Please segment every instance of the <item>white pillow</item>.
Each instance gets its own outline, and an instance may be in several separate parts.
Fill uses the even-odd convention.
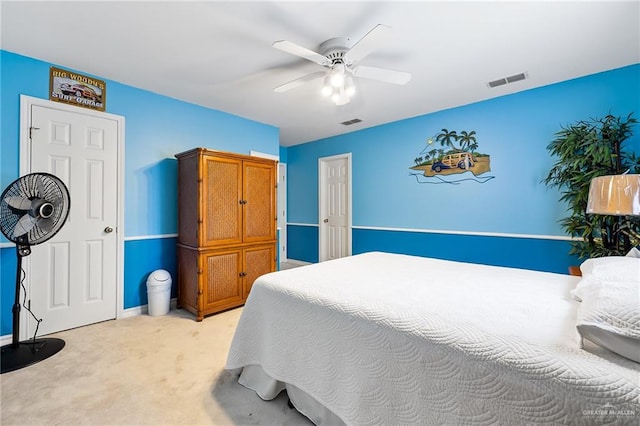
[[[629,257],[640,258],[640,250],[638,246],[637,247],[633,247],[626,255],[626,257]]]
[[[616,281],[640,281],[640,258],[621,256],[608,256],[588,259],[579,266],[583,276],[587,276],[591,274],[601,279]]]
[[[582,337],[636,362],[640,363],[640,280],[616,281],[602,279],[593,274],[586,277],[579,283],[576,293],[582,300],[577,313],[577,328]]]

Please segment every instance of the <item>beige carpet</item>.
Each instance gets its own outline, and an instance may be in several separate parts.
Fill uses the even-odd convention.
[[[311,425],[309,421],[295,410],[288,408],[286,392],[270,402],[261,400],[254,392],[239,385],[235,376],[224,370],[227,352],[242,308],[207,317],[201,324],[194,321],[193,316],[181,310],[173,310],[165,316],[153,317],[146,315],[101,323],[52,335],[64,339],[67,345],[61,352],[37,364],[0,376],[1,406],[0,424],[5,425],[274,425]]]

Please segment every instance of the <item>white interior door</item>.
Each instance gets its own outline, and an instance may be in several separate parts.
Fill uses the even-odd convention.
[[[345,154],[336,156],[319,158],[319,209],[319,260],[324,261],[352,255],[351,253],[351,154]]]
[[[286,195],[287,191],[286,168],[286,164],[282,163],[278,163],[278,189],[277,193],[278,198],[277,203],[278,213],[277,218],[277,223],[279,230],[279,258],[282,263],[287,260],[287,203],[287,199]]]
[[[33,247],[27,265],[28,294],[34,314],[43,319],[39,327],[38,336],[114,318],[117,314],[118,206],[118,156],[119,120],[90,111],[84,112],[78,108],[73,109],[30,105],[30,172],[47,172],[58,176],[67,186],[70,192],[71,206],[68,221],[53,238],[42,244]],[[27,316],[26,336],[33,334],[35,322]]]

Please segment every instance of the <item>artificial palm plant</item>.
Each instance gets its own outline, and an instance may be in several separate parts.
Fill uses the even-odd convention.
[[[555,139],[546,147],[557,160],[543,181],[548,187],[557,187],[561,192],[560,200],[567,203],[569,216],[560,221],[563,228],[570,236],[580,238],[573,241],[570,253],[585,258],[626,254],[632,246],[640,244],[638,237],[640,230],[640,222],[631,222],[617,216],[610,216],[587,214],[586,209],[590,183],[593,178],[598,176],[640,172],[640,159],[632,152],[626,150],[625,143],[633,134],[632,128],[637,121],[631,112],[626,118],[617,117],[609,114],[603,118],[595,118],[580,121],[562,128],[555,135]]]

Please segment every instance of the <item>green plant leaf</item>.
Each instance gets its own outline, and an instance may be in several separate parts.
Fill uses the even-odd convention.
[[[560,201],[567,204],[568,216],[560,220],[560,224],[567,234],[582,239],[571,242],[570,253],[584,258],[626,254],[630,244],[636,245],[640,240],[640,222],[625,221],[622,228],[620,217],[585,214],[591,180],[597,176],[621,174],[629,170],[633,173],[640,173],[640,157],[634,153],[625,149],[625,144],[633,135],[633,127],[637,122],[631,112],[624,118],[614,116],[610,114],[600,118],[592,118],[563,126],[553,135],[553,139],[547,146],[548,152],[557,159],[542,182],[549,187],[560,190]]]

